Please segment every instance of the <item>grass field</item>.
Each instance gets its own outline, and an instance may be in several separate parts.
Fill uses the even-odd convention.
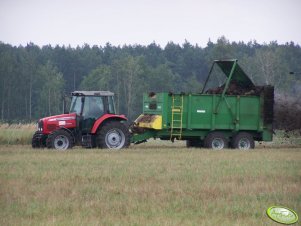
[[[262,145],[258,145],[257,149],[248,152],[234,150],[214,151],[202,149],[186,149],[181,142],[175,144],[152,142],[148,145],[142,144],[123,151],[90,150],[78,148],[65,152],[42,150],[33,150],[29,145],[0,145],[0,225],[184,225],[279,225],[268,218],[265,213],[266,209],[273,205],[283,205],[295,210],[301,216],[301,148],[296,147],[266,148]]]
[[[36,130],[36,125],[34,124],[8,124],[4,123],[6,124],[0,124],[0,145],[15,145],[19,144],[22,145],[31,144],[31,140],[32,136]]]

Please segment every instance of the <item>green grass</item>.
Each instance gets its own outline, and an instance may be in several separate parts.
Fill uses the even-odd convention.
[[[175,144],[152,142],[148,144],[135,146],[123,151],[90,150],[78,148],[65,152],[42,150],[34,150],[27,146],[0,146],[0,225],[184,225],[278,225],[266,216],[265,212],[267,208],[273,205],[283,205],[293,209],[301,216],[301,148],[258,148],[248,152],[234,150],[214,151],[202,149],[186,149],[181,142]]]

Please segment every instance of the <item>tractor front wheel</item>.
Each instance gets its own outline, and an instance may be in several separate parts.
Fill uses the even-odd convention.
[[[117,121],[111,121],[102,126],[98,132],[97,137],[97,146],[101,148],[116,149],[127,148],[130,144],[130,136],[129,131],[126,125],[121,122]]]
[[[53,148],[57,150],[64,151],[69,148],[72,148],[73,144],[73,140],[72,137],[69,132],[66,131],[61,129],[62,130],[57,130],[48,135],[48,137],[46,141],[46,144],[48,148]]]
[[[32,139],[32,148],[42,148],[46,147],[46,138],[47,136],[43,134],[39,131],[36,131],[33,136]]]

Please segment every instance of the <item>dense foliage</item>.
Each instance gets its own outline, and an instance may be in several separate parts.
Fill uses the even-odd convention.
[[[261,45],[255,41],[246,43],[242,42],[229,42],[225,37],[221,37],[216,43],[208,42],[206,48],[191,44],[187,41],[181,45],[170,42],[163,48],[154,42],[147,46],[137,45],[113,46],[108,43],[104,46],[92,46],[86,45],[76,48],[61,46],[53,47],[49,45],[41,47],[31,43],[25,46],[16,47],[0,42],[0,120],[4,121],[21,120],[31,121],[44,116],[61,113],[63,108],[62,99],[63,93],[69,93],[74,90],[110,90],[116,93],[116,105],[119,112],[127,115],[130,119],[134,119],[141,111],[142,93],[149,91],[199,92],[206,77],[212,61],[216,59],[236,58],[249,76],[257,85],[270,84],[275,85],[277,93],[286,94],[292,96],[301,96],[301,50],[300,46],[291,42],[281,45],[276,42]],[[288,73],[292,71],[296,73]]]

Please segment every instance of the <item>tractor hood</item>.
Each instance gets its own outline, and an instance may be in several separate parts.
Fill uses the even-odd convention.
[[[64,128],[71,129],[76,127],[76,113],[73,113],[69,114],[64,114],[46,117],[39,120],[38,125],[38,129],[45,134],[48,134],[55,130],[60,128]]]

